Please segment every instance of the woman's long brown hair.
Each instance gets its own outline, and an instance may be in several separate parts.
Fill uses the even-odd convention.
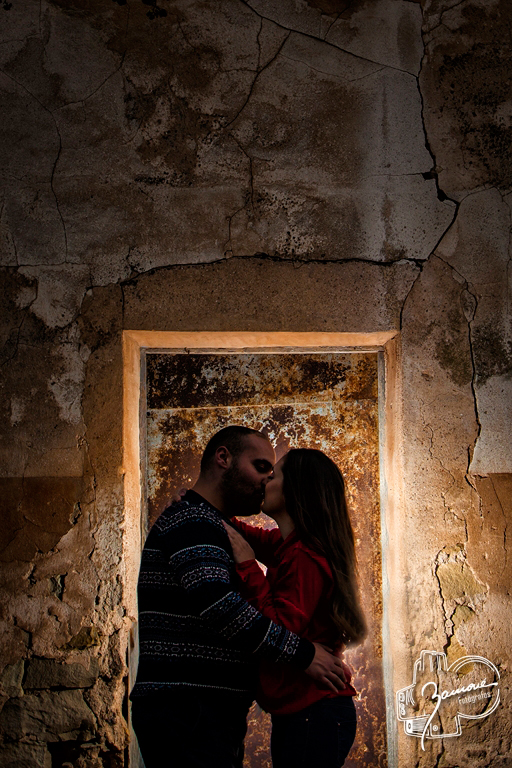
[[[360,604],[353,530],[347,508],[343,475],[335,463],[322,451],[314,449],[293,449],[286,454],[282,468],[283,476],[283,492],[287,511],[295,525],[298,538],[325,556],[331,568],[334,582],[332,616],[339,633],[339,641],[346,644],[359,643],[366,635],[366,624]]]

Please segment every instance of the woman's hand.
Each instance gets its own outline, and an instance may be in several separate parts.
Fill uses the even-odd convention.
[[[181,501],[184,496],[187,492],[187,488],[182,488],[178,491],[175,491],[171,498],[172,502],[177,503]]]
[[[252,548],[239,532],[223,521],[223,523],[229,538],[232,546],[234,559],[237,564],[250,560],[255,559],[255,554]]]

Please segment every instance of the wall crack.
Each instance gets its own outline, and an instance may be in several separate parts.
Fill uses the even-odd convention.
[[[382,67],[401,72],[411,77],[416,77],[412,73],[399,67],[382,63],[366,57],[360,56],[344,49],[330,42],[323,38],[285,25],[267,16],[260,14],[257,10],[253,8],[247,0],[240,0],[240,2],[251,10],[259,18],[274,24],[284,30],[321,43],[355,59]]]
[[[271,66],[278,57],[292,32],[289,33],[280,44],[277,51],[272,58],[257,71],[250,87],[249,92],[243,104],[235,116],[229,122],[225,124],[224,129],[228,128],[236,121],[247,105],[250,100],[257,82],[260,76],[267,68]]]
[[[473,488],[470,478],[470,468],[475,448],[482,430],[482,426],[479,415],[478,401],[476,389],[476,381],[477,375],[475,357],[473,334],[473,325],[479,303],[477,295],[471,287],[468,281],[461,272],[452,266],[447,260],[436,254],[436,256],[458,276],[462,282],[464,289],[471,298],[473,304],[472,308],[468,307],[466,301],[465,312],[468,329],[468,342],[470,354],[471,370],[471,389],[474,409],[474,413],[477,427],[477,433],[472,446],[468,446],[468,459],[465,477],[468,484]]]
[[[54,115],[28,88],[3,70],[0,70],[0,73],[4,75],[28,94],[33,99],[37,102],[42,109],[50,115],[54,124],[58,139],[58,148],[57,155],[52,168],[49,184],[55,201],[56,209],[60,219],[62,226],[65,250],[65,262],[67,263],[68,252],[67,235],[66,226],[60,208],[57,196],[54,187],[54,178],[57,165],[60,157],[62,146],[62,140],[58,125]]]

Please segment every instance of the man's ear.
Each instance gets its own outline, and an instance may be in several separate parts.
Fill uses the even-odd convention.
[[[228,469],[232,465],[233,457],[229,450],[224,446],[220,446],[216,449],[215,456],[215,462],[218,467],[224,470]]]

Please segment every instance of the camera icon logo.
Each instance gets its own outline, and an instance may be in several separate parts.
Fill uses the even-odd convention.
[[[396,692],[396,704],[398,720],[404,722],[404,731],[408,735],[420,738],[423,751],[425,740],[461,736],[463,721],[487,718],[497,707],[500,701],[499,682],[499,671],[493,663],[481,656],[467,656],[459,658],[449,666],[445,654],[441,652],[423,650],[415,663],[412,684]]]

